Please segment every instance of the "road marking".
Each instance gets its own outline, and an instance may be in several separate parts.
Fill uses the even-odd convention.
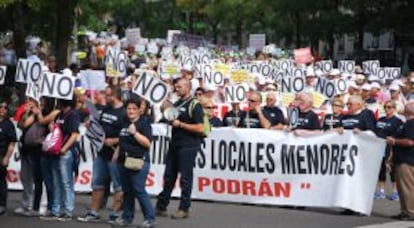
[[[414,228],[414,221],[407,222],[403,222],[402,221],[398,222],[391,222],[387,223],[375,224],[363,226],[354,227],[357,228]]]

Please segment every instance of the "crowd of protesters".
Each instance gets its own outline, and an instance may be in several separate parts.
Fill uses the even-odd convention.
[[[223,86],[213,86],[205,83],[201,77],[196,76],[194,66],[183,65],[178,76],[159,73],[159,65],[162,60],[160,54],[149,54],[137,55],[128,48],[130,60],[126,78],[107,78],[107,88],[101,91],[86,90],[78,83],[71,101],[42,97],[39,102],[27,96],[17,110],[14,119],[23,135],[17,139],[15,129],[7,112],[9,103],[1,102],[0,110],[0,214],[5,214],[7,203],[6,169],[15,146],[19,146],[21,155],[21,179],[23,186],[21,205],[14,212],[26,216],[38,216],[46,220],[70,221],[74,216],[75,200],[74,180],[79,160],[79,149],[77,142],[80,124],[89,122],[85,99],[91,99],[99,111],[99,121],[105,132],[104,145],[93,164],[92,193],[91,205],[85,215],[77,218],[80,222],[100,221],[99,210],[106,201],[111,183],[115,199],[107,222],[120,225],[130,225],[134,217],[134,199],[138,199],[144,218],[141,227],[155,227],[155,216],[168,216],[167,208],[173,186],[180,171],[182,191],[178,210],[171,214],[171,218],[180,219],[189,217],[190,210],[194,160],[202,139],[202,117],[206,115],[212,127],[258,128],[291,132],[297,135],[310,134],[319,134],[325,131],[335,131],[342,135],[344,130],[351,130],[356,134],[362,131],[369,131],[386,140],[387,145],[384,157],[374,199],[400,200],[401,212],[395,219],[414,220],[414,201],[412,193],[414,186],[414,128],[412,124],[414,116],[414,73],[388,81],[377,81],[357,67],[354,74],[341,74],[337,68],[320,76],[309,65],[306,71],[306,89],[296,95],[287,106],[281,103],[280,83],[258,77],[249,85],[245,103],[234,102],[229,104],[230,110],[220,116],[216,115],[219,105],[224,103],[224,88],[229,82],[228,78]],[[149,150],[152,136],[151,123],[168,122],[173,126],[172,145],[168,151],[163,190],[158,196],[157,204],[153,206],[145,189],[145,181],[150,168]],[[171,91],[163,105],[155,106],[132,92],[133,85],[142,71],[151,71],[171,87]],[[45,153],[40,142],[27,141],[25,136],[35,125],[43,129],[43,137],[52,129],[54,124],[60,125],[65,139],[58,157]],[[312,94],[317,77],[324,77],[330,80],[346,79],[349,88],[316,108]],[[93,54],[88,56],[95,59],[78,64],[72,63],[66,70],[76,77],[80,69],[103,69],[102,43],[96,43]],[[218,61],[229,64],[243,60],[269,61],[274,57],[258,51],[254,56],[229,54],[217,55]],[[28,57],[43,62],[50,72],[57,72],[54,56],[47,56],[40,48]],[[175,120],[167,120],[163,114],[167,107],[185,107]],[[47,210],[40,214],[40,208],[43,183],[46,187]],[[298,118],[293,126],[286,113],[294,108],[298,108]],[[7,64],[10,59],[9,46],[2,53],[2,64]],[[392,181],[391,192],[387,196],[385,185],[388,171]],[[188,111],[192,100],[198,101],[195,109]],[[129,161],[142,164],[138,167],[126,165]],[[348,210],[342,214],[356,214]]]

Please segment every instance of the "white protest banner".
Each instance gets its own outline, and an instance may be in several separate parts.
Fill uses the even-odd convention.
[[[315,86],[315,92],[321,93],[323,95],[328,98],[333,98],[336,94],[336,88],[334,82],[326,79],[325,78],[321,78],[319,77]]]
[[[312,62],[313,57],[312,56],[310,47],[306,47],[308,48],[295,49],[294,51],[294,55],[295,63],[300,64],[304,64]]]
[[[355,61],[349,60],[342,60],[338,61],[338,69],[339,69],[341,73],[347,73],[351,74],[355,72]]]
[[[83,70],[85,71],[80,71],[80,77],[81,83],[83,88],[91,90],[103,90],[106,88],[105,77],[105,73],[104,71],[96,70]]]
[[[226,86],[224,92],[225,102],[230,104],[231,103],[241,103],[246,101],[246,93],[247,95],[246,87],[243,85],[237,85],[233,86]]]
[[[375,75],[378,68],[379,70],[380,66],[380,61],[378,60],[370,60],[368,61],[363,61],[362,64],[363,69],[364,73],[369,74],[371,74]]]
[[[140,76],[138,77],[135,85],[132,91],[138,95],[143,97],[153,105],[161,104],[168,95],[169,91],[169,85],[165,83],[161,80],[160,79],[155,77],[147,72],[145,72]]]
[[[324,60],[322,61],[316,62],[315,65],[315,70],[319,70],[323,72],[324,73],[329,73],[333,68],[333,64],[332,60]]]
[[[140,28],[135,28],[131,29],[127,29],[125,32],[125,34],[128,45],[132,45],[132,46],[136,45],[141,37]]]
[[[260,129],[213,128],[210,137],[206,138],[196,159],[194,173],[194,180],[192,198],[216,201],[258,204],[304,206],[308,207],[345,208],[365,214],[370,215],[373,204],[373,196],[378,178],[378,174],[382,159],[382,153],[370,153],[374,151],[385,151],[385,143],[383,139],[377,138],[366,133],[354,134],[349,130],[340,135],[335,132],[329,132],[303,137],[298,137],[291,133]],[[148,176],[146,189],[151,194],[156,195],[162,190],[165,159],[171,140],[171,136],[166,125],[162,124],[152,124],[154,138],[150,149],[151,169]],[[75,191],[91,191],[92,163],[97,153],[85,135],[85,130],[83,125],[80,129],[79,143],[82,151],[78,178],[75,183]],[[16,152],[8,168],[8,183],[9,189],[22,189],[20,178],[20,155],[16,146]],[[178,184],[171,195],[179,197],[181,190]]]
[[[151,43],[147,44],[147,47],[148,53],[155,54],[157,54],[159,52],[159,48],[157,44],[153,42],[149,42]]]
[[[73,96],[73,92],[76,78],[72,76],[60,74],[56,73],[44,72],[42,78],[39,85],[40,87],[40,92],[42,96],[52,97],[55,98],[68,100],[72,100]]]
[[[119,51],[109,48],[106,53],[106,76],[111,77],[122,77],[126,76],[127,67],[128,63],[128,57],[127,52],[123,51]]]
[[[277,71],[276,68],[274,68],[272,64],[260,61],[253,61],[255,62],[251,62],[249,65],[250,72],[255,73],[259,73],[267,79],[271,79],[276,78]]]
[[[5,81],[6,74],[7,68],[7,66],[0,66],[0,85],[4,85]]]
[[[38,102],[40,101],[41,94],[40,93],[40,89],[38,83],[28,82],[26,86],[25,96],[33,99]]]
[[[297,93],[303,91],[305,87],[305,77],[283,77],[281,81],[281,92],[284,93]]]
[[[42,72],[42,66],[40,62],[37,62],[24,59],[19,59],[16,68],[15,80],[16,82],[25,83],[32,82],[36,83],[41,78]]]
[[[249,47],[254,49],[257,50],[261,50],[266,44],[266,34],[249,34]]]

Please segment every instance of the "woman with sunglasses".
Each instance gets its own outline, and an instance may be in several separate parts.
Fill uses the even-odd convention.
[[[384,107],[386,116],[382,117],[377,121],[376,128],[376,134],[377,136],[385,139],[387,136],[391,136],[395,135],[397,130],[402,123],[401,119],[396,116],[396,102],[392,100],[385,101]],[[374,199],[386,199],[385,190],[385,186],[387,167],[392,156],[392,152],[391,147],[387,145],[384,158],[383,159],[379,175],[379,182],[376,191],[374,195]],[[393,167],[390,171],[390,175],[392,183],[392,194],[387,197],[391,200],[398,201],[399,198],[394,177],[394,170]]]
[[[223,123],[218,117],[214,116],[214,104],[212,100],[213,99],[206,98],[202,98],[200,102],[203,107],[203,109],[207,116],[212,127],[222,127],[223,125]]]
[[[325,116],[322,122],[323,126],[323,130],[328,131],[326,130],[331,130],[337,128],[341,126],[341,120],[343,116],[343,110],[345,105],[342,99],[340,98],[336,98],[333,100],[332,107],[332,114],[329,114]]]

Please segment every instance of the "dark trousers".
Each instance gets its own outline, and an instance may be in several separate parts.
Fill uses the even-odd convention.
[[[0,207],[7,207],[7,195],[8,189],[6,177],[7,175],[7,167],[5,167],[0,164]],[[0,158],[2,159],[1,155]]]
[[[33,173],[34,187],[33,210],[38,211],[40,208],[40,204],[41,198],[43,191],[43,179],[41,165],[41,149],[40,147],[38,151],[33,153],[32,155],[33,167]]]
[[[193,168],[195,163],[195,159],[200,146],[190,147],[175,146],[171,145],[166,158],[166,165],[164,174],[164,178],[163,191],[158,195],[158,199],[156,207],[159,210],[166,210],[169,203],[172,192],[177,178],[178,172],[180,173],[180,185],[182,190],[180,199],[179,210],[188,211],[191,205],[191,196],[193,180]]]

